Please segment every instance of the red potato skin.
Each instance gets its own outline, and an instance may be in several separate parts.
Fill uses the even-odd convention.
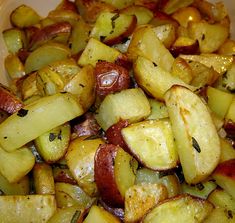
[[[99,202],[103,207],[103,208],[112,214],[117,217],[123,222],[124,220],[124,209],[122,208],[114,208],[109,206],[101,199],[100,198]]]
[[[233,140],[235,140],[235,123],[231,121],[229,121],[225,123],[223,127],[227,134],[227,137]]]
[[[191,55],[192,54],[197,54],[199,50],[199,45],[198,41],[195,41],[195,43],[191,45],[185,46],[181,45],[183,46],[171,46],[169,50],[171,53],[175,58],[179,56],[181,54]]]
[[[24,49],[20,49],[17,54],[21,62],[24,64],[26,60],[30,53],[28,50]]]
[[[153,12],[157,10],[159,6],[158,0],[138,0],[136,4],[135,2],[135,4],[145,7]]]
[[[29,44],[29,48],[33,47],[36,44],[41,42],[42,43],[51,39],[55,36],[61,33],[70,33],[72,28],[71,24],[67,22],[59,22],[45,27],[36,31],[32,36],[31,40]]]
[[[86,113],[85,116],[85,120],[82,122],[78,124],[75,124],[73,128],[73,133],[77,136],[75,137],[88,136],[94,136],[98,135],[101,129],[101,128],[98,124],[95,118],[93,113]]]
[[[116,64],[125,68],[128,70],[131,70],[133,65],[131,61],[129,60],[127,55],[123,54],[122,54],[115,60],[115,64]]]
[[[96,79],[96,92],[98,96],[105,96],[111,93],[117,92],[126,89],[130,86],[130,78],[128,70],[123,67],[118,65],[114,63],[103,61],[102,61],[97,62],[97,63],[94,71]]]
[[[2,86],[0,86],[0,109],[7,112],[7,113],[12,114],[16,112],[22,108],[23,107],[23,103],[12,93],[6,88]]]
[[[74,2],[72,2],[68,0],[63,0],[61,4],[56,8],[59,10],[68,10],[72,11],[76,13],[78,13],[77,8]]]
[[[120,120],[119,122],[113,125],[106,130],[106,136],[109,143],[116,145],[118,145],[126,151],[129,152],[129,150],[127,144],[125,142],[121,133],[121,130],[129,125],[129,124],[128,120]]]
[[[235,180],[235,159],[230,159],[232,160],[228,160],[223,162],[219,164],[218,165],[215,170],[213,174],[214,175],[222,175],[230,178],[231,179]]]
[[[132,21],[127,29],[122,33],[117,36],[110,39],[104,39],[104,41],[103,42],[108,45],[113,46],[111,45],[117,44],[123,42],[123,40],[131,35],[135,29],[137,24],[137,20],[136,16],[133,15],[132,17]]]
[[[169,15],[168,15],[165,13],[157,10],[157,11],[154,12],[154,17],[150,22],[151,24],[156,25],[160,25],[169,24],[169,23],[173,25],[175,27],[176,31],[177,29],[179,26],[179,25],[178,21],[173,18]]]
[[[112,144],[101,144],[95,154],[94,173],[95,181],[99,191],[102,199],[108,206],[113,207],[123,207],[124,201],[117,187],[116,180],[115,182],[114,164],[115,158],[117,154],[119,147]]]
[[[66,171],[61,170],[59,174],[55,176],[54,175],[54,180],[55,182],[59,182],[68,183],[73,185],[77,185],[77,181],[75,179],[71,178],[67,172],[66,174]]]

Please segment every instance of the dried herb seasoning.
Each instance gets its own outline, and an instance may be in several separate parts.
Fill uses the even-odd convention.
[[[28,113],[28,110],[22,108],[17,112],[17,116],[21,117],[25,117]]]
[[[81,214],[81,211],[80,210],[76,210],[76,211],[73,216],[70,222],[71,223],[76,223],[78,220]]]
[[[49,136],[49,141],[51,142],[55,140],[57,136],[55,133],[50,133]]]
[[[201,149],[197,141],[193,136],[192,138],[192,144],[195,150],[199,153],[201,152]]]

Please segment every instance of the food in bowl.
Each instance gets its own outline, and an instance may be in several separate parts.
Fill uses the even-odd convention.
[[[230,20],[223,3],[212,4],[204,0],[132,1],[105,1],[63,0],[45,17],[41,17],[36,10],[24,3],[11,11],[10,20],[12,27],[3,31],[3,37],[9,54],[5,59],[5,68],[11,81],[9,86],[0,85],[0,105],[1,113],[0,136],[0,207],[0,220],[4,222],[72,222],[211,222],[219,218],[225,221],[233,218],[235,201],[233,171],[235,164],[234,140],[235,104],[234,94],[235,84],[235,67],[233,59],[235,43],[230,37]]]

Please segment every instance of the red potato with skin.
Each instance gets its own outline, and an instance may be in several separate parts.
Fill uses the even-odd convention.
[[[95,73],[96,81],[96,91],[97,95],[101,96],[105,96],[111,93],[117,92],[126,89],[130,86],[130,77],[128,71],[128,70],[123,67],[113,63],[104,61],[99,61],[96,65],[94,73]]]
[[[127,144],[125,142],[121,133],[121,130],[129,125],[129,124],[128,120],[120,120],[119,122],[113,125],[106,130],[106,136],[109,143],[116,145],[118,145],[126,151],[129,151]]]
[[[114,167],[114,161],[118,151],[119,147],[116,146],[111,144],[102,144],[98,149],[95,156],[94,173],[95,171],[95,181],[101,196],[104,202],[108,205],[114,207],[122,207],[124,202],[123,198],[120,193],[120,192],[117,187],[117,184],[115,180]]]
[[[74,12],[78,13],[77,8],[74,2],[67,0],[63,0],[57,7],[56,9],[59,10],[70,10]]]
[[[158,7],[158,0],[135,0],[135,5],[138,5],[143,6],[154,12]]]
[[[94,172],[95,180],[99,193],[100,191],[101,198],[108,206],[118,208],[123,207],[125,194],[128,188],[134,185],[135,181],[135,174],[138,167],[138,162],[130,155],[124,151],[121,147],[111,144],[101,144],[95,154]]]
[[[72,28],[71,24],[68,22],[60,22],[53,24],[45,27],[36,31],[32,34],[31,40],[29,44],[29,48],[32,49],[52,39],[58,35],[63,33],[67,33],[68,34],[71,32]]]
[[[192,54],[196,54],[199,50],[199,44],[197,40],[193,40],[189,38],[185,37],[179,37],[175,42],[170,48],[169,51],[170,49],[171,54],[175,57],[179,56],[181,54],[189,55]]]
[[[235,140],[235,123],[229,120],[230,121],[225,122],[223,127],[225,130],[227,134],[227,137],[232,139]]]
[[[235,200],[235,189],[234,191],[235,185],[235,159],[231,159],[223,162],[218,165],[212,175],[213,179],[215,179],[217,184],[233,197]]]
[[[75,137],[88,136],[94,136],[98,135],[101,128],[98,124],[92,113],[86,113],[85,116],[85,120],[78,124],[75,124],[73,128],[73,134]]]
[[[23,107],[23,103],[11,92],[6,88],[1,85],[0,86],[0,109],[1,109],[7,112],[7,113],[12,114],[19,110]]]

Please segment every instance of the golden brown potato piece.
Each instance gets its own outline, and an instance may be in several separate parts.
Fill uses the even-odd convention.
[[[91,37],[95,38],[108,45],[112,45],[115,44],[120,43],[124,40],[129,36],[130,36],[135,28],[137,23],[137,18],[135,17],[137,16],[120,13],[102,12],[97,19],[95,24],[92,30],[91,29],[90,37]]]
[[[180,195],[182,196],[175,197],[171,199],[165,200],[154,208],[146,215],[142,221],[143,223],[158,222],[170,223],[189,222],[195,223],[198,222],[203,222],[204,219],[209,215],[213,208],[213,205],[209,202],[203,199],[197,198],[187,195]]]
[[[193,40],[193,39],[186,37],[182,37],[178,37],[169,50],[175,58],[181,54],[194,54],[198,53],[199,49],[199,44],[197,40]]]
[[[106,136],[109,143],[116,145],[118,145],[126,151],[128,152],[129,150],[127,144],[125,142],[121,133],[121,130],[129,125],[129,124],[128,120],[120,120],[120,121],[110,127],[106,130]]]
[[[70,171],[67,167],[54,166],[53,169],[53,173],[54,181],[57,182],[68,183],[74,185],[78,184],[77,183],[75,179],[73,177]]]
[[[110,62],[103,61],[99,61],[96,65],[94,73],[95,73],[96,81],[96,91],[97,95],[102,96],[102,97],[107,95],[108,94],[117,92],[128,88],[130,84],[130,78],[128,70],[123,67]]]
[[[115,10],[116,10],[116,8],[110,4],[101,1],[91,0],[76,0],[75,3],[77,7],[79,12],[86,22],[90,23],[94,23],[101,12],[111,12]]]
[[[192,4],[193,2],[193,0],[161,0],[159,6],[160,10],[168,14],[171,14],[175,12],[181,8],[186,7]]]
[[[178,9],[175,13],[173,13],[172,17],[179,22],[180,25],[184,27],[187,27],[189,22],[192,21],[199,22],[201,19],[201,15],[197,8],[190,6],[188,7],[186,7]]]
[[[19,110],[23,107],[23,103],[8,89],[2,85],[0,85],[0,109],[1,109],[11,114]]]

